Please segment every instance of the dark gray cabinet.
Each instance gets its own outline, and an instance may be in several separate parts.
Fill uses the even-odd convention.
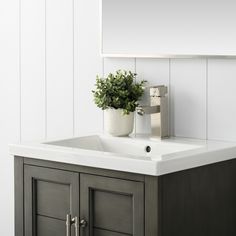
[[[138,236],[144,236],[144,183],[137,181],[132,181],[116,178],[63,170],[30,165],[24,165],[24,236],[96,236],[125,236],[129,235]],[[73,222],[67,220],[68,215],[72,218],[77,217],[78,225]],[[70,229],[68,232],[65,225],[70,222]],[[80,222],[84,222],[84,225],[79,226]]]
[[[15,157],[15,236],[191,236],[236,236],[236,159],[177,172],[157,177],[87,167],[20,157]],[[70,216],[76,220],[68,222],[67,216]],[[69,226],[66,229],[66,220]]]

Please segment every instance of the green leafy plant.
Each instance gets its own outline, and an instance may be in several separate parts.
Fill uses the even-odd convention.
[[[129,71],[121,70],[117,70],[114,74],[110,73],[107,78],[101,78],[97,75],[96,82],[96,90],[92,91],[94,95],[94,101],[96,105],[100,108],[104,110],[110,108],[119,109],[123,109],[123,114],[129,114],[130,112],[134,112],[138,104],[138,99],[143,95],[144,91],[144,85],[146,81],[144,80],[138,83],[135,82],[135,78],[136,74]]]

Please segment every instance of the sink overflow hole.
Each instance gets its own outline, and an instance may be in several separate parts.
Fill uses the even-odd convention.
[[[146,146],[145,150],[146,150],[147,153],[151,152],[151,147],[150,146]]]

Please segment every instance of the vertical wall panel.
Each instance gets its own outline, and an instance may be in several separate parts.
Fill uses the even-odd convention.
[[[135,59],[133,58],[105,58],[104,61],[104,76],[106,76],[110,73],[114,73],[118,70],[121,69],[125,70],[129,70],[133,72],[135,72]]]
[[[171,94],[171,129],[172,135],[185,137],[202,138],[202,139],[206,138],[206,71],[206,59],[172,59],[171,62],[170,88]]]
[[[158,85],[164,85],[169,86],[169,59],[138,59],[137,58],[136,63],[137,81],[146,80],[148,81],[147,86]],[[136,132],[139,133],[149,133],[151,132],[150,115],[143,115],[145,116],[136,115]],[[145,104],[143,105],[147,105],[149,104]]]
[[[1,212],[0,231],[0,235],[7,236],[14,236],[14,179],[13,158],[9,156],[8,143],[17,142],[20,140],[20,102],[19,57],[19,0],[8,0],[6,1],[0,1],[0,69],[0,106],[1,110],[0,115],[0,181],[1,196],[0,207]]]
[[[78,76],[75,82],[76,89],[74,90],[78,92],[76,96],[75,107],[75,116],[76,134],[85,135],[91,133],[95,133],[102,132],[102,114],[101,110],[96,107],[93,101],[93,98],[91,90],[94,89],[94,86],[97,74],[102,75],[102,59],[99,53],[100,42],[99,37],[99,1],[87,0],[79,0],[77,5],[78,7]]]
[[[79,79],[79,50],[78,52],[79,44],[79,11],[79,0],[73,0],[73,43],[74,47],[73,58],[74,62],[73,69],[74,76],[73,87],[73,107],[74,111],[73,118],[73,134],[77,136],[78,136],[79,132],[78,134],[79,111],[79,85],[78,87]]]
[[[73,136],[73,90],[73,24],[73,0],[46,0],[46,59],[47,103],[47,136],[49,139],[54,138]]]
[[[236,104],[235,106],[236,98],[236,60],[226,60],[222,59],[214,60],[210,59],[208,63],[208,133],[209,139],[236,141]]]
[[[21,0],[21,116],[22,138],[23,141],[37,139],[41,139],[45,138],[45,1],[31,0]]]

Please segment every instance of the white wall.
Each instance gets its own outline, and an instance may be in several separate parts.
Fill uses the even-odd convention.
[[[19,16],[19,9],[18,0],[9,0],[5,1],[0,1],[0,189],[1,187],[0,196],[1,199],[0,204],[0,235],[7,236],[13,236],[14,229],[13,212],[14,207],[13,202],[14,197],[13,192],[13,159],[9,157],[7,144],[10,142],[15,142],[19,141],[20,133],[20,109],[19,70],[19,24],[18,20]]]
[[[1,208],[0,235],[13,236],[13,159],[9,157],[7,143],[11,142],[68,137],[99,132],[103,131],[103,113],[93,105],[91,91],[95,81],[95,74],[106,74],[117,69],[129,69],[138,73],[138,80],[145,79],[152,84],[165,84],[169,86],[170,107],[171,115],[171,129],[172,135],[197,138],[206,138],[236,141],[236,107],[234,103],[236,99],[236,60],[188,59],[114,59],[101,59],[99,55],[99,1],[91,0],[48,0],[44,1],[32,0],[9,0],[0,2],[0,25],[1,31],[0,52],[0,102],[1,106],[0,127],[0,168]],[[137,116],[135,131],[140,132],[150,132],[148,117],[142,118]]]
[[[230,59],[139,59],[108,58],[104,60],[104,70],[106,73],[114,70],[120,68],[130,69],[138,73],[138,79],[146,79],[152,84],[165,84],[169,86],[170,112],[170,129],[173,136],[187,137],[205,139],[211,139],[232,141],[236,141],[236,106],[233,101],[236,101],[236,60]],[[150,119],[137,117],[136,120],[136,132],[150,132]]]

